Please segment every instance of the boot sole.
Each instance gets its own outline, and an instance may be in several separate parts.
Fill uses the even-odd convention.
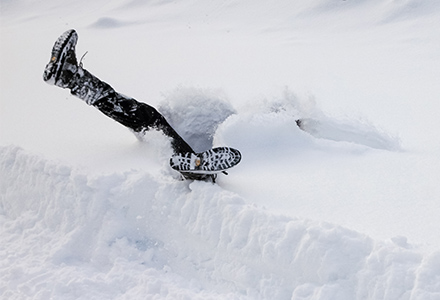
[[[173,155],[170,161],[170,164],[173,169],[182,173],[183,174],[214,174],[222,172],[237,165],[241,160],[241,154],[237,149],[226,147],[219,147],[200,153],[189,153]]]
[[[60,76],[62,71],[62,66],[64,65],[68,51],[75,47],[78,38],[77,34],[75,30],[71,29],[63,33],[57,40],[54,45],[52,49],[52,53],[50,62],[46,66],[43,78],[48,84],[56,85]]]

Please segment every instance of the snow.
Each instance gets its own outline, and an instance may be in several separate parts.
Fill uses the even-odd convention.
[[[301,1],[159,1],[119,0],[109,1],[1,0],[0,83],[0,295],[2,299],[421,299],[440,300],[440,185],[439,101],[440,89],[440,4],[434,0],[341,1],[323,0]],[[157,107],[183,136],[199,150],[222,144],[240,149],[244,159],[226,176],[220,176],[217,183],[181,181],[168,164],[171,151],[168,140],[158,132],[150,132],[139,142],[132,133],[63,90],[43,83],[41,76],[56,37],[72,27],[79,33],[77,52],[86,69],[112,85],[116,90]],[[303,121],[301,131],[295,122],[300,117]]]

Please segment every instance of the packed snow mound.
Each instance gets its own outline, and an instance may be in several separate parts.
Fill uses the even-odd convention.
[[[176,130],[194,147],[195,151],[200,152],[207,150],[215,146],[232,146],[251,153],[265,148],[286,149],[312,148],[316,147],[316,141],[302,134],[298,129],[299,128],[316,138],[349,143],[374,148],[394,151],[400,149],[400,143],[398,138],[378,129],[372,124],[365,120],[359,119],[338,119],[329,117],[317,107],[313,97],[300,97],[286,87],[279,96],[269,100],[265,98],[254,101],[236,109],[231,105],[229,100],[221,90],[212,90],[180,87],[167,95],[158,108]],[[153,139],[148,140],[154,143]]]
[[[93,176],[82,174],[67,166],[48,161],[16,147],[0,147],[1,240],[9,246],[0,251],[2,281],[7,288],[0,289],[1,297],[7,299],[87,299],[148,299],[156,297],[162,299],[401,299],[434,299],[440,295],[440,252],[426,255],[412,248],[403,237],[389,242],[377,242],[362,234],[329,223],[312,221],[279,215],[249,204],[242,197],[219,186],[204,182],[177,181],[172,178],[139,171]]]
[[[232,116],[220,125],[214,140],[214,145],[233,145],[249,152],[257,152],[261,149],[267,149],[271,148],[270,152],[277,151],[282,149],[290,152],[297,151],[309,151],[319,147],[319,142],[315,138],[346,143],[363,147],[393,151],[401,150],[400,141],[397,137],[378,129],[372,124],[366,120],[353,118],[339,119],[328,116],[317,107],[313,97],[300,97],[285,87],[280,96],[270,100],[264,99],[248,103],[242,108],[238,109],[238,113]],[[306,136],[301,133],[300,129],[314,137]],[[191,128],[191,124],[186,125]]]

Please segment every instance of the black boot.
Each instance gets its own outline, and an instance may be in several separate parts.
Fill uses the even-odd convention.
[[[76,57],[75,48],[78,38],[78,36],[75,30],[71,29],[62,34],[55,43],[52,49],[51,61],[47,64],[44,72],[43,79],[49,84],[55,85],[64,88],[69,88],[72,94],[83,100],[89,105],[93,105],[97,100],[107,96],[115,92],[111,86],[104,82],[103,82],[78,65]]]
[[[43,77],[44,80],[49,84],[55,85],[63,88],[67,88],[78,69],[78,64],[76,59],[75,48],[78,38],[76,31],[72,29],[62,34],[53,45],[50,62],[46,66]]]

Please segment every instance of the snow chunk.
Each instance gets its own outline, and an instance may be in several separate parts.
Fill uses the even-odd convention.
[[[235,110],[221,91],[192,88],[185,88],[181,87],[166,96],[165,100],[160,105],[158,109],[166,118],[174,128],[193,148],[197,152],[201,152],[212,148],[213,136],[219,124],[235,113]]]

